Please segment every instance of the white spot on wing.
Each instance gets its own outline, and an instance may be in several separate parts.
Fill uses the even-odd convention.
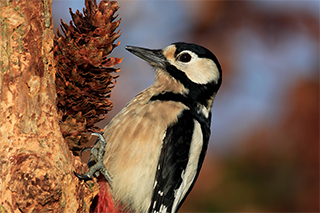
[[[167,207],[166,206],[162,204],[160,207],[160,208],[159,212],[164,213],[168,212],[167,211]]]

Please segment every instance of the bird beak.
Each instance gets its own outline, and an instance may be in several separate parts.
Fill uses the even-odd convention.
[[[139,47],[129,46],[125,46],[126,50],[127,50],[135,55],[148,62],[151,66],[156,67],[164,67],[165,65],[166,60],[163,54],[161,49],[157,49],[153,50],[154,49],[148,49]]]

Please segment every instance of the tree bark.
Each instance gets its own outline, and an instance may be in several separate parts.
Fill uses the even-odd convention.
[[[87,184],[79,181],[72,173],[82,166],[79,157],[75,158],[69,150],[61,134],[56,106],[55,70],[53,64],[53,30],[51,8],[52,0],[0,0],[0,212],[41,212],[45,211],[60,212],[87,212],[93,198],[98,191],[96,183],[90,190]]]

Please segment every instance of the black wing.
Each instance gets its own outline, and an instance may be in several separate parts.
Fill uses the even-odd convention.
[[[171,212],[175,198],[175,192],[180,186],[183,180],[182,177],[188,163],[189,155],[194,129],[194,116],[189,110],[185,110],[179,118],[177,123],[168,128],[164,139],[157,170],[155,180],[153,194],[149,209],[149,212]],[[210,133],[210,128],[209,133],[203,136],[204,141],[202,151],[200,157],[198,170],[193,182],[184,197],[183,197],[175,210],[176,212],[181,205],[184,199],[190,191],[197,177],[204,158]],[[205,129],[201,128],[202,132]]]

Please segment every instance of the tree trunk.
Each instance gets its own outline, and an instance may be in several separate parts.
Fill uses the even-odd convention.
[[[0,212],[41,212],[45,211],[62,212],[86,212],[90,207],[91,200],[98,191],[97,187],[89,189],[87,184],[81,182],[74,176],[73,171],[82,166],[80,159],[73,156],[63,138],[60,130],[56,107],[55,70],[53,64],[53,31],[51,7],[52,0],[0,0]]]

